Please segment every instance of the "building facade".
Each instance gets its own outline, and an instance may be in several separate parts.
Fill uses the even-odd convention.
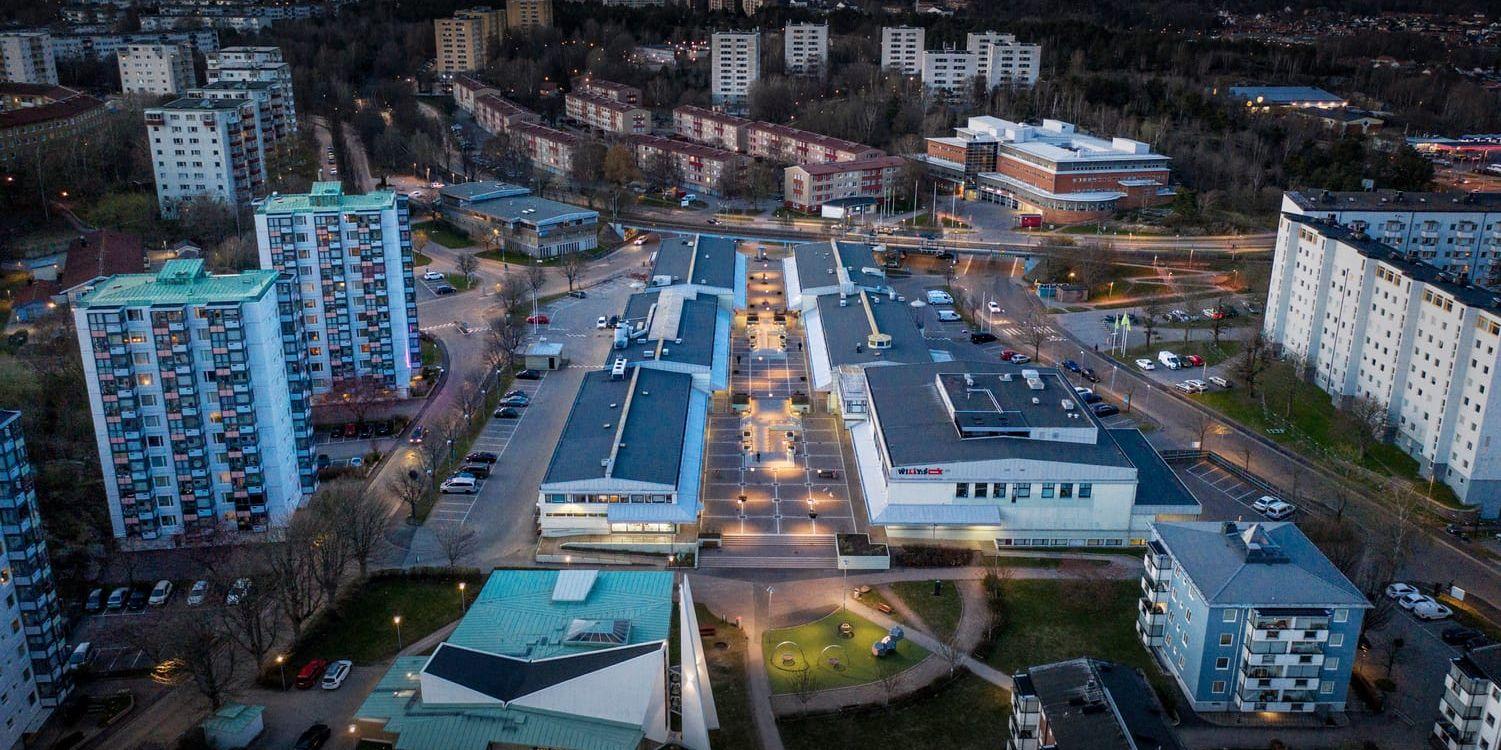
[[[0,63],[4,63],[0,75],[0,80],[16,83],[23,83],[56,86],[58,82],[54,53],[52,49],[50,33],[35,31],[0,32]]]
[[[991,31],[979,33],[968,33],[966,47],[976,58],[976,77],[985,82],[988,89],[1003,85],[1018,86],[1030,86],[1036,83],[1040,69],[1041,47],[1035,44],[1019,43],[1014,35]]]
[[[575,77],[571,83],[573,90],[577,92],[608,99],[624,104],[635,105],[641,105],[645,99],[640,88],[587,75]]]
[[[489,43],[485,30],[486,24],[481,17],[456,17],[434,20],[436,48],[436,65],[440,74],[450,77],[457,73],[470,72],[481,69],[486,62]]]
[[[387,190],[360,195],[345,195],[339,182],[315,183],[309,194],[272,196],[256,209],[255,219],[261,268],[273,268],[282,273],[278,290],[285,304],[300,312],[305,333],[305,351],[297,354],[305,361],[312,394],[333,399],[352,393],[369,398],[371,385],[393,398],[407,397],[413,375],[421,366],[418,317],[415,298],[409,207],[405,196]]]
[[[1400,449],[1418,461],[1420,473],[1449,485],[1462,502],[1478,507],[1483,518],[1501,515],[1501,439],[1501,409],[1489,410],[1500,377],[1501,309],[1491,291],[1466,283],[1409,252],[1401,253],[1366,234],[1318,218],[1284,213],[1280,224],[1262,333],[1287,355],[1297,358],[1313,382],[1341,404],[1363,398],[1385,407],[1382,429]]]
[[[474,111],[475,122],[483,129],[492,134],[511,132],[514,127],[522,123],[539,124],[541,119],[538,114],[493,93],[483,93],[476,100]]]
[[[784,205],[795,210],[809,213],[818,211],[827,202],[851,198],[879,197],[896,188],[906,163],[904,158],[896,156],[883,156],[865,160],[796,165],[784,170]]]
[[[210,84],[225,82],[264,82],[272,84],[273,120],[279,140],[297,132],[298,120],[294,99],[291,67],[283,60],[281,49],[274,47],[239,47],[226,47],[211,53],[205,53],[206,65],[205,79]]]
[[[893,70],[905,75],[914,76],[922,75],[925,46],[925,29],[921,27],[882,27],[880,67],[886,70]]]
[[[296,309],[278,303],[276,271],[261,270],[226,276],[209,276],[200,260],[171,260],[156,274],[116,275],[100,283],[73,306],[114,536],[133,542],[163,542],[183,538],[208,537],[221,531],[260,532],[284,523],[315,488],[310,393],[298,362],[289,356],[289,347],[305,346],[302,317]]]
[[[651,111],[642,107],[591,93],[575,91],[565,95],[565,113],[568,118],[587,127],[607,133],[619,135],[645,134],[651,130]]]
[[[235,207],[245,205],[265,194],[267,176],[259,115],[256,103],[247,99],[205,99],[183,98],[158,107],[147,108],[144,113],[148,139],[152,155],[158,203],[163,216],[175,216],[181,202],[200,197],[214,199]]]
[[[748,105],[748,96],[751,86],[760,78],[760,32],[714,32],[711,42],[711,94],[714,105],[730,111],[743,111]]]
[[[645,173],[658,170],[659,159],[669,159],[679,187],[688,191],[720,196],[727,181],[743,176],[749,161],[744,155],[709,146],[642,134],[630,140],[638,168]]]
[[[506,0],[506,25],[508,29],[517,30],[527,30],[537,28],[547,28],[553,26],[553,13],[552,0]]]
[[[45,148],[85,137],[97,130],[106,112],[105,103],[78,90],[60,86],[0,82],[0,164],[11,165],[22,159],[33,159]]]
[[[1372,605],[1292,522],[1249,523],[1229,522],[1157,523],[1147,550],[1137,622],[1138,636],[1189,698],[1195,711],[1282,712],[1344,711],[1364,613]]]
[[[599,214],[595,211],[535,196],[527,188],[493,181],[447,185],[439,194],[443,218],[478,238],[489,238],[509,252],[519,252],[539,258],[549,258],[591,250],[597,247]]]
[[[960,98],[966,97],[971,93],[978,68],[978,57],[968,50],[945,49],[947,50],[928,50],[923,53],[921,75],[925,87],[929,92],[943,97]]]
[[[101,33],[85,33],[53,35],[51,44],[55,60],[88,58],[103,60],[132,44],[186,44],[196,52],[205,53],[217,51],[219,47],[218,33],[213,28],[143,33],[111,34]]]
[[[747,129],[754,121],[691,105],[682,105],[673,110],[674,131],[677,135],[690,140],[731,151],[746,152],[748,145]]]
[[[867,145],[783,125],[763,122],[755,122],[746,127],[747,151],[751,156],[785,164],[819,164],[831,162],[853,161],[877,158],[885,155],[884,151]]]
[[[1459,192],[1416,193],[1388,190],[1358,192],[1290,191],[1283,196],[1282,212],[1326,219],[1359,231],[1399,252],[1448,272],[1460,279],[1490,287],[1501,287],[1501,193]]]
[[[1452,658],[1444,682],[1444,693],[1439,705],[1439,716],[1435,721],[1432,732],[1434,742],[1448,750],[1490,750],[1501,746],[1501,645],[1492,645],[1476,649]]]
[[[8,575],[0,583],[5,619],[13,624],[0,642],[0,693],[10,698],[0,705],[3,728],[0,732],[0,745],[17,748],[20,734],[36,731],[54,708],[62,704],[74,686],[66,665],[68,657],[61,605],[56,588],[37,502],[34,472],[29,460],[22,431],[19,412],[0,410],[0,528],[4,533],[4,551]]]
[[[533,121],[513,121],[506,130],[516,138],[530,159],[532,169],[566,178],[572,175],[574,153],[581,140],[577,135],[545,126]]]
[[[192,59],[192,49],[184,45],[130,45],[118,53],[118,61],[122,84],[122,92],[127,95],[148,95],[152,96],[181,95],[196,83]]]
[[[822,76],[828,72],[829,55],[828,26],[824,24],[800,23],[787,23],[784,28],[784,58],[785,70],[789,75]]]
[[[264,151],[268,154],[291,133],[284,119],[285,110],[279,99],[280,90],[275,84],[259,81],[221,81],[213,83],[191,87],[185,93],[188,98],[227,101],[250,100],[257,110],[257,122]]]

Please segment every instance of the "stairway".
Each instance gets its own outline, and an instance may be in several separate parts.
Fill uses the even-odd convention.
[[[772,568],[837,569],[837,556],[833,535],[751,534],[723,534],[720,549],[703,549],[698,560],[699,568]]]

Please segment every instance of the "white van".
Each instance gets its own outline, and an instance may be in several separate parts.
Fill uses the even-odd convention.
[[[944,310],[937,310],[937,320],[944,322],[952,322],[961,320],[961,316],[956,311],[944,309]]]
[[[477,491],[477,483],[474,477],[465,475],[457,475],[451,477],[443,482],[440,486],[440,492],[443,494],[475,494]]]
[[[926,296],[929,303],[934,305],[945,304],[953,304],[953,297],[947,292],[940,289],[927,290]]]
[[[1175,370],[1180,369],[1182,365],[1177,355],[1168,350],[1164,350],[1159,352],[1158,358],[1159,362],[1171,370]]]

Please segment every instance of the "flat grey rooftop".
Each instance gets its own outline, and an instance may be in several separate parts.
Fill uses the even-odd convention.
[[[846,297],[844,307],[839,296],[831,294],[819,297],[817,301],[819,316],[832,367],[879,362],[900,363],[927,363],[932,361],[932,356],[909,306],[878,295],[857,294]],[[887,349],[871,349],[868,340],[872,332],[891,336],[891,346]]]
[[[576,220],[598,220],[598,214],[593,210],[531,195],[516,195],[518,196],[476,200],[467,206],[469,210],[489,216],[507,223],[521,222],[537,225],[555,221]]]
[[[735,286],[736,264],[736,241],[730,238],[697,235],[695,253],[695,235],[663,235],[660,240],[652,272],[653,276],[669,276],[674,284],[691,283],[703,286],[733,290]]]
[[[1392,190],[1344,191],[1289,191],[1285,197],[1304,210],[1312,212],[1365,211],[1419,212],[1476,212],[1501,210],[1501,192],[1409,192]]]
[[[1170,506],[1181,507],[1184,512],[1195,512],[1201,505],[1178,476],[1137,428],[1119,428],[1106,430],[1138,470],[1138,486],[1135,504],[1141,506]]]
[[[676,311],[667,309],[677,303],[676,295],[657,292],[644,292],[633,295],[628,301],[623,321],[634,329],[645,327],[648,332],[645,338],[633,343],[625,350],[632,362],[654,359],[708,367],[712,365],[716,347],[717,323],[719,304],[716,298],[706,295],[683,299]],[[672,324],[671,316],[676,316],[676,325]]]
[[[1017,679],[1019,689],[1025,676],[1027,689],[1041,702],[1058,750],[1178,750],[1182,747],[1166,721],[1164,712],[1151,688],[1135,669],[1125,665],[1085,658],[1032,667]]]
[[[613,379],[610,371],[593,371],[584,377],[550,461],[543,484],[610,478],[673,486],[677,483],[690,401],[692,375],[645,368],[628,368],[623,379]],[[607,466],[614,448],[614,463]],[[617,433],[621,447],[616,449]]]
[[[530,190],[524,187],[499,181],[475,181],[464,183],[454,184],[443,187],[440,191],[440,196],[461,201],[483,200],[488,198],[509,197],[530,194]]]
[[[1181,570],[1211,605],[1274,607],[1344,607],[1363,608],[1371,606],[1357,588],[1330,562],[1294,524],[1285,522],[1158,522],[1155,530]]]
[[[1085,442],[1005,436],[981,437],[962,437],[939,392],[939,374],[970,374],[977,381],[993,381],[995,390],[1013,410],[1020,425],[1042,425],[1044,429],[1056,422],[1055,413],[1063,413],[1061,400],[1074,398],[1073,390],[1056,370],[1005,363],[956,361],[895,367],[874,367],[865,369],[871,407],[876,414],[888,456],[893,466],[1013,459],[1061,462],[1132,468],[1133,462],[1087,409],[1076,407],[1077,418],[1071,419],[1067,429],[1076,433],[1093,429],[1093,442]],[[1033,391],[1021,374],[1024,369],[1037,370],[1045,389]],[[1012,382],[999,382],[1001,374],[1010,374]],[[1032,404],[1031,397],[1036,396],[1040,403]]]
[[[843,267],[854,285],[875,291],[886,288],[888,283],[881,265],[875,258],[873,245],[862,243],[822,241],[795,245],[794,252],[799,286],[803,289],[832,286],[839,284],[837,269]]]
[[[643,326],[649,324],[652,307],[658,303],[661,293],[657,291],[633,293],[628,299],[622,318],[622,322]]]

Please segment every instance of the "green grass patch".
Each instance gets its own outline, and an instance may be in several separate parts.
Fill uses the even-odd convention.
[[[474,244],[468,234],[444,221],[434,219],[414,225],[413,229],[425,232],[431,241],[448,248],[453,249],[468,247]]]
[[[477,575],[441,577],[390,576],[370,579],[342,594],[336,606],[322,615],[305,632],[293,650],[289,672],[315,657],[332,660],[346,658],[361,664],[376,663],[392,657],[398,652],[398,640],[393,618],[400,615],[402,644],[409,645],[461,616],[457,582],[465,581],[471,594],[478,591],[483,579]]]
[[[414,252],[413,257],[413,263],[414,267],[420,267],[429,265],[433,262],[431,257],[419,252]]]
[[[467,291],[475,287],[478,283],[477,277],[467,277],[463,274],[450,272],[445,274],[446,281],[459,292]]]
[[[1107,659],[1142,668],[1149,678],[1165,687],[1167,683],[1152,663],[1152,657],[1141,644],[1135,631],[1136,601],[1141,595],[1138,579],[1089,581],[1069,580],[1012,580],[1004,582],[1005,619],[986,662],[1010,674],[1029,666],[1087,656]]]
[[[795,627],[770,630],[763,635],[763,651],[773,694],[796,693],[804,671],[810,676],[812,689],[817,690],[866,684],[878,681],[883,674],[897,674],[916,664],[929,654],[926,650],[906,639],[899,642],[894,654],[879,658],[872,655],[870,646],[888,633],[884,628],[850,611],[837,611],[816,621]],[[846,639],[839,634],[839,625],[846,622],[852,626],[854,636]],[[838,668],[829,664],[829,658],[838,658]],[[778,648],[783,643],[793,644]]]
[[[998,738],[1006,737],[1010,709],[1009,694],[1004,690],[964,671],[958,678],[932,690],[895,703],[889,708],[879,707],[861,711],[846,711],[838,714],[779,720],[778,724],[784,745],[790,750],[829,750],[836,748],[977,748],[999,746]]]
[[[441,363],[441,356],[437,344],[433,341],[425,338],[420,341],[421,364],[424,368],[427,367],[435,366]]]
[[[746,671],[748,641],[743,632],[714,614],[701,603],[695,606],[700,627],[715,627],[715,635],[702,637],[702,646],[707,664],[720,725],[718,730],[710,733],[711,745],[722,750],[756,750],[759,746],[750,707]]]
[[[950,636],[958,625],[962,612],[962,600],[954,581],[944,581],[941,586],[939,596],[933,596],[933,585],[931,581],[902,581],[891,584],[894,593],[904,601],[931,629],[930,634],[941,640]]]

